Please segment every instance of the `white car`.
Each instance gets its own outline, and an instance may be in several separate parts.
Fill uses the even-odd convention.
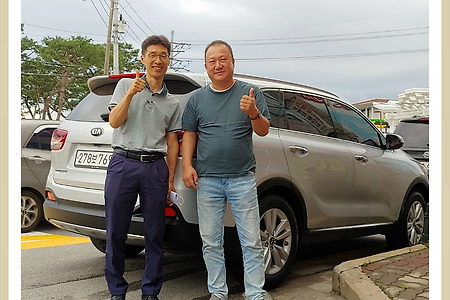
[[[384,136],[367,117],[351,105],[330,92],[299,84],[245,75],[236,75],[235,78],[256,84],[265,96],[271,115],[271,127],[266,137],[253,136],[255,158],[257,162],[256,174],[261,220],[261,236],[265,253],[266,288],[274,287],[287,276],[301,246],[321,241],[381,233],[386,235],[388,244],[393,247],[418,244],[423,233],[424,209],[428,202],[428,172],[424,166],[413,160],[400,149],[403,144],[401,137],[390,134]],[[111,143],[112,129],[107,121],[109,100],[117,82],[122,76],[135,77],[135,74],[93,77],[88,82],[91,92],[69,115],[54,132],[52,142],[52,164],[47,181],[44,209],[46,219],[60,228],[88,236],[100,251],[105,252],[104,184],[107,166],[112,153]],[[180,199],[177,205],[166,204],[166,249],[197,251],[201,250],[196,205],[196,192],[185,187],[182,178],[182,164],[179,160],[174,184]],[[177,95],[183,109],[192,91],[209,83],[206,74],[168,73],[164,78],[170,92]],[[242,279],[241,253],[232,215],[228,209],[226,213],[225,249],[228,269],[237,280]],[[142,216],[137,202],[128,237],[128,256],[135,255],[144,249]],[[182,144],[182,133],[178,140]]]

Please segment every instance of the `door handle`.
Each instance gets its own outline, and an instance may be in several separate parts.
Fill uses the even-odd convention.
[[[30,159],[28,160],[35,161],[36,163],[40,163],[45,162],[45,159],[39,156],[31,156],[27,158]]]
[[[307,148],[306,148],[299,146],[295,146],[291,145],[290,147],[289,145],[289,150],[294,153],[297,153],[303,156],[307,155],[308,153],[308,152]]]
[[[368,162],[368,158],[362,155],[355,155],[355,159],[358,161],[363,163],[367,163]]]

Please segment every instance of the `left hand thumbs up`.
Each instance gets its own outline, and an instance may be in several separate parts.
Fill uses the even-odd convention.
[[[240,102],[240,109],[245,113],[250,116],[256,115],[258,112],[258,110],[256,106],[254,95],[254,88],[251,88],[249,92],[249,95],[243,95]]]
[[[251,88],[249,92],[249,96],[250,98],[254,98],[254,88]]]

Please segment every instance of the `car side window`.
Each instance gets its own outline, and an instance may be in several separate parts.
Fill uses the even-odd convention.
[[[291,130],[327,136],[334,136],[334,126],[324,98],[317,96],[297,92],[283,91],[284,101],[284,108],[285,128]]]
[[[359,114],[355,111],[349,106],[343,103],[340,103],[336,101],[330,100],[330,105],[333,115],[336,120],[336,129],[337,137],[346,140],[363,144],[379,147],[381,146],[380,138],[377,132],[373,126]]]
[[[53,132],[56,128],[46,128],[42,130],[33,134],[33,135],[26,145],[25,148],[30,148],[35,149],[46,150],[50,151],[50,147],[51,139]]]
[[[284,114],[282,110],[283,109],[281,101],[281,94],[279,90],[263,90],[262,92],[265,98],[265,100],[271,116],[270,125],[272,127],[280,128],[280,121],[284,118]]]

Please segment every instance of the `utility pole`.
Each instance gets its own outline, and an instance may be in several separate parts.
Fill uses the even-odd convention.
[[[172,29],[171,34],[171,46],[170,63],[169,68],[175,71],[184,70],[190,71],[185,67],[192,61],[176,59],[177,55],[186,51],[185,48],[186,48],[190,49],[191,45],[192,44],[184,43],[174,42],[174,32]]]
[[[113,23],[113,42],[114,46],[113,51],[113,74],[119,74],[119,55],[118,34],[118,1],[120,0],[113,0],[114,2]]]
[[[110,54],[111,36],[111,32],[113,16],[114,0],[111,0],[110,6],[110,10],[108,26],[107,40],[106,45],[106,49],[104,65],[104,73],[105,75],[109,74],[109,66]]]
[[[113,33],[113,74],[119,74],[119,58],[118,35],[118,0],[111,0],[110,7],[110,11],[108,28],[106,48],[104,67],[104,73],[105,75],[109,74],[109,62],[110,58],[111,40],[111,36]]]
[[[173,50],[174,36],[174,32],[172,29],[171,34],[171,42],[170,57],[170,61],[169,68],[172,69],[173,69]]]

